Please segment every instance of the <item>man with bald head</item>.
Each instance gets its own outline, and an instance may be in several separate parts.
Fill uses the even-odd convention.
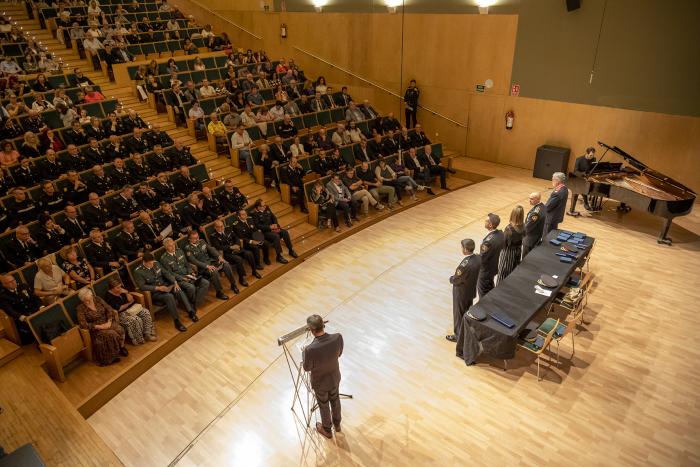
[[[532,207],[526,217],[524,225],[525,233],[523,240],[523,258],[527,255],[529,251],[539,244],[541,239],[544,226],[544,219],[543,210],[544,206],[541,200],[541,196],[539,192],[534,192],[529,195],[529,202]]]
[[[22,344],[26,344],[30,343],[34,340],[30,329],[26,320],[31,315],[39,310],[41,303],[34,293],[33,289],[22,283],[18,283],[12,275],[5,275],[0,277],[0,281],[2,285],[0,292],[0,308],[12,318],[15,322]]]

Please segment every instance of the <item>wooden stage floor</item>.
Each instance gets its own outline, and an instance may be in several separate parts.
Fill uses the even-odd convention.
[[[461,189],[388,218],[320,252],[241,303],[172,352],[87,420],[126,466],[389,465],[551,464],[606,465],[687,465],[700,463],[700,406],[696,392],[700,384],[700,354],[694,339],[700,332],[698,273],[700,266],[700,211],[673,228],[674,247],[656,245],[657,218],[634,212],[622,217],[611,211],[594,218],[566,218],[563,227],[595,235],[597,244],[591,264],[595,277],[584,324],[577,332],[575,357],[570,361],[570,339],[561,344],[562,363],[537,382],[533,359],[519,353],[505,373],[498,362],[485,361],[469,368],[454,356],[454,345],[443,339],[451,324],[451,289],[448,279],[461,259],[459,241],[469,236],[480,242],[484,235],[483,221],[487,212],[496,212],[505,220],[515,204],[526,205],[529,192],[546,187],[547,181],[532,179],[526,171],[460,158],[455,167],[496,177]],[[354,394],[354,400],[343,400],[343,432],[331,441],[304,432],[290,410],[292,391],[290,375],[275,338],[302,325],[310,313],[325,314],[332,327],[345,335],[341,391]]]

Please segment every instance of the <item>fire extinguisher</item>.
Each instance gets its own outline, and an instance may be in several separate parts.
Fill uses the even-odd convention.
[[[511,111],[508,111],[505,115],[505,128],[510,131],[513,127],[514,123],[514,113],[511,109]]]
[[[281,37],[283,38],[287,38],[287,27],[286,23],[282,23],[280,29]]]

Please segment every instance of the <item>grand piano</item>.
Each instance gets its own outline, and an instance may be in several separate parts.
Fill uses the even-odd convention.
[[[590,195],[612,199],[638,210],[647,212],[663,218],[663,224],[657,243],[670,245],[672,241],[667,235],[673,218],[689,214],[692,210],[696,195],[692,190],[676,181],[648,167],[643,163],[618,147],[599,142],[600,146],[605,148],[605,152],[589,172],[581,176],[572,175],[569,179],[568,186],[573,192],[570,209],[573,213],[578,195]],[[618,154],[628,165],[623,167],[622,163],[600,162],[608,151]]]

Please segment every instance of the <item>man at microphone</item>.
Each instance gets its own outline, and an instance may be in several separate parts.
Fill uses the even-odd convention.
[[[341,431],[341,408],[339,396],[339,385],[341,377],[338,360],[343,350],[343,339],[341,333],[329,334],[324,331],[324,322],[321,316],[315,314],[307,317],[307,325],[310,332],[314,335],[314,339],[303,351],[303,369],[311,373],[311,385],[316,397],[322,422],[316,424],[316,430],[327,439],[332,439],[331,423],[335,429],[336,433]]]

